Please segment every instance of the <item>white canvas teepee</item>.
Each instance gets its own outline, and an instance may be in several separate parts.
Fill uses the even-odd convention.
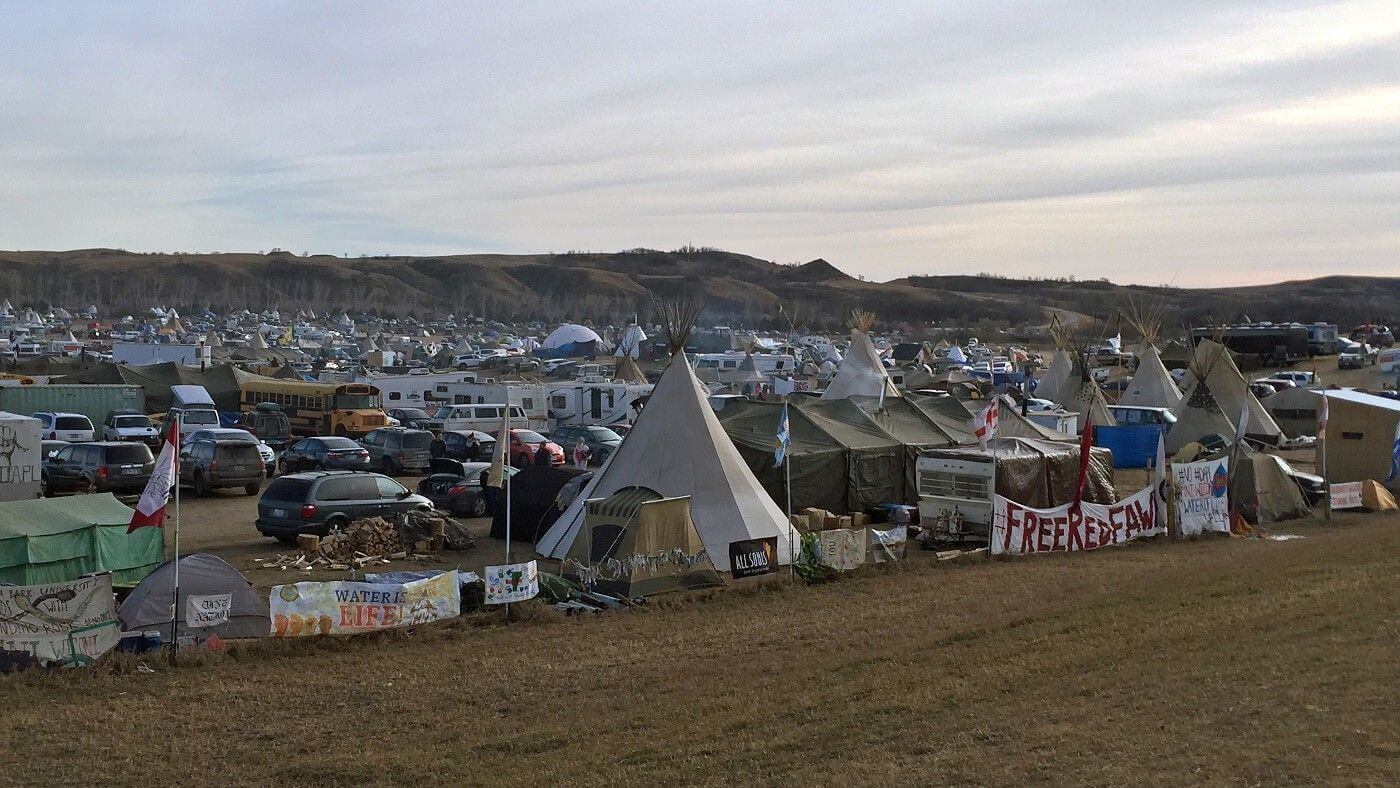
[[[1067,411],[1080,414],[1079,422],[1081,431],[1085,423],[1090,422],[1097,427],[1117,425],[1100,388],[1092,379],[1083,379],[1077,389],[1066,387],[1070,395],[1063,398],[1061,405]]]
[[[1210,369],[1203,362],[1193,361],[1190,370],[1192,381],[1183,400],[1173,412],[1177,419],[1165,437],[1165,448],[1168,453],[1174,454],[1187,444],[1210,434],[1219,434],[1228,440],[1233,439],[1235,427],[1222,410],[1208,382]]]
[[[1058,403],[1062,397],[1070,392],[1069,387],[1072,382],[1073,363],[1069,355],[1062,349],[1056,349],[1051,362],[1039,380],[1034,391],[1034,397]]]
[[[1118,401],[1119,405],[1166,408],[1171,409],[1179,405],[1184,396],[1166,368],[1155,346],[1148,345],[1143,352],[1138,368],[1125,391]]]
[[[560,560],[566,556],[584,521],[586,500],[606,497],[628,486],[642,486],[669,498],[691,496],[691,518],[715,567],[722,572],[729,569],[729,542],[777,536],[779,564],[790,563],[790,545],[801,545],[784,514],[758,482],[723,429],[683,352],[676,352],[624,442],[537,544],[539,554]]]
[[[901,396],[890,377],[868,333],[873,324],[874,315],[857,311],[851,337],[851,344],[835,377],[823,392],[821,398],[825,400],[847,399],[856,396],[878,398],[882,396],[888,398]]]
[[[1234,425],[1242,410],[1247,408],[1249,413],[1246,434],[1253,439],[1267,443],[1277,442],[1284,434],[1273,417],[1249,389],[1248,385],[1227,349],[1222,345],[1209,339],[1202,339],[1196,347],[1193,366],[1206,370],[1204,379],[1209,385],[1211,393],[1226,416]],[[1195,379],[1183,394],[1190,397],[1192,386],[1199,384]]]

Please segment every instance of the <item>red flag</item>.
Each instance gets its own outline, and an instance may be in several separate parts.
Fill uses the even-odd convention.
[[[1078,511],[1082,502],[1084,486],[1086,482],[1092,444],[1093,425],[1090,420],[1090,415],[1086,410],[1085,415],[1085,422],[1081,436],[1079,469],[1075,489],[1074,498],[1071,509]]]
[[[997,400],[993,399],[989,405],[983,409],[971,420],[970,424],[975,436],[981,445],[985,448],[991,439],[996,435],[999,424]]]
[[[162,527],[167,498],[177,482],[177,460],[179,436],[178,427],[178,419],[172,419],[166,438],[155,464],[152,475],[137,504],[128,528],[128,534],[141,527],[149,526]]]

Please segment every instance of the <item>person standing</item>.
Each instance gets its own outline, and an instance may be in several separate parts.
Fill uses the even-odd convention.
[[[573,449],[573,458],[575,467],[581,469],[586,469],[591,455],[591,452],[583,437],[578,437],[575,445]]]

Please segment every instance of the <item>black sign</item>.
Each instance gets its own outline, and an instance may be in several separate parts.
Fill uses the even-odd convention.
[[[732,577],[736,579],[774,573],[778,570],[777,536],[731,542],[729,546],[730,565]]]

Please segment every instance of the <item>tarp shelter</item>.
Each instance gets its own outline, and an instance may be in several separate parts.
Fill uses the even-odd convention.
[[[729,543],[736,541],[776,536],[779,564],[790,563],[790,542],[795,539],[788,518],[759,483],[723,429],[703,387],[683,352],[676,352],[624,441],[537,545],[540,553],[552,558],[564,558],[581,529],[584,518],[583,500],[608,496],[625,487],[643,486],[669,498],[691,496],[691,517],[716,569],[729,570]]]
[[[563,575],[585,582],[585,573],[596,578],[586,585],[592,590],[628,598],[647,597],[658,593],[723,585],[723,580],[715,569],[690,517],[690,499],[686,497],[666,499],[650,489],[635,487],[621,490],[607,498],[587,501],[583,535],[575,539],[562,566]]]
[[[1030,508],[1047,509],[1072,502],[1079,472],[1080,449],[1078,444],[1018,438],[996,438],[991,441],[990,448],[996,455],[996,493]],[[1110,504],[1118,500],[1114,486],[1112,456],[1107,449],[1092,446],[1082,500],[1095,503]],[[960,447],[927,451],[924,456],[985,462],[989,452],[979,447]]]
[[[1333,483],[1376,480],[1392,491],[1400,491],[1400,472],[1390,481],[1397,425],[1400,420],[1400,400],[1349,390],[1326,390],[1325,394],[1328,400],[1328,420],[1325,439],[1317,443],[1318,467],[1322,468],[1323,452],[1325,457],[1328,481]]]
[[[531,465],[510,476],[511,539],[533,543],[546,532],[570,501],[559,502],[559,494],[578,476],[591,477],[591,471],[568,466],[545,466]],[[492,538],[505,539],[506,509],[503,497],[498,497],[498,504],[494,513],[490,533]]]
[[[134,586],[162,562],[164,548],[163,529],[149,527],[126,533],[133,511],[108,493],[0,503],[0,582],[27,585],[69,581],[88,573],[106,571],[112,573],[114,586]]]
[[[200,639],[215,635],[221,638],[265,638],[271,630],[268,603],[241,573],[221,558],[208,554],[198,553],[182,557],[179,562],[179,595],[175,606],[178,636],[192,635]],[[168,640],[173,586],[174,562],[167,561],[142,580],[123,602],[118,611],[124,631],[161,631]],[[190,596],[214,596],[229,595],[230,605],[226,622],[206,627],[186,628],[187,601]]]
[[[65,377],[64,382],[83,383],[119,383],[142,386],[146,393],[146,407],[149,412],[156,413],[167,411],[173,404],[171,386],[181,385],[202,386],[210,394],[218,410],[235,412],[240,410],[240,386],[246,382],[267,379],[226,363],[210,365],[204,370],[168,362],[149,365],[127,365],[105,364],[89,368],[79,373]]]

